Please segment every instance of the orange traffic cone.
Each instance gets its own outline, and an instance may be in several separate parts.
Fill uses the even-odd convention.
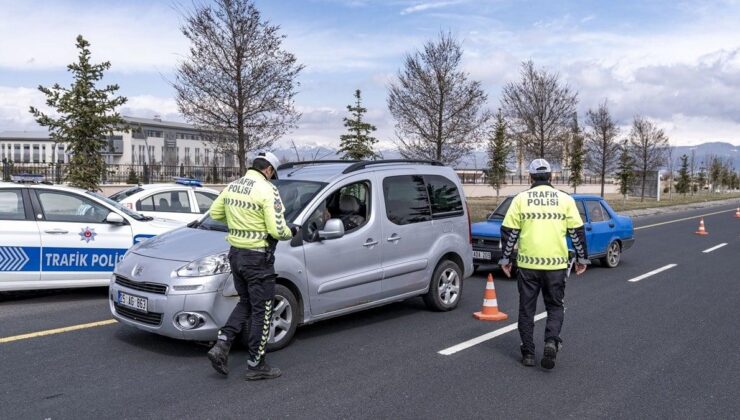
[[[493,276],[489,273],[487,281],[482,309],[480,312],[476,312],[472,315],[479,320],[490,321],[500,321],[508,319],[508,315],[498,310],[495,288],[493,280]]]
[[[735,218],[740,218],[740,207],[738,207],[735,214]]]
[[[695,234],[700,235],[708,235],[708,231],[705,228],[703,218],[703,216],[700,220],[699,227]]]

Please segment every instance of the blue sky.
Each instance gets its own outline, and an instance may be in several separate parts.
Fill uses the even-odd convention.
[[[392,119],[385,104],[388,83],[393,80],[406,53],[413,52],[441,31],[450,31],[462,42],[465,52],[463,68],[487,90],[489,108],[497,109],[502,85],[518,78],[519,64],[528,59],[556,73],[579,93],[579,110],[582,114],[606,98],[626,137],[630,120],[635,113],[647,116],[664,128],[674,144],[687,145],[720,139],[740,146],[740,5],[735,0],[691,2],[675,1],[340,0],[256,0],[257,5],[271,22],[281,26],[286,46],[305,66],[296,103],[303,116],[298,127],[280,142],[286,145],[291,139],[300,144],[336,146],[343,130],[342,120],[355,88],[362,89],[370,121],[378,126],[377,136],[387,147],[394,136]],[[43,105],[43,98],[35,89],[38,84],[69,83],[64,66],[75,59],[74,38],[80,32],[92,43],[94,58],[110,60],[114,64],[106,79],[118,83],[130,102],[121,110],[124,114],[145,117],[159,114],[168,119],[180,120],[168,83],[178,62],[187,52],[187,42],[178,30],[179,19],[174,0],[154,1],[12,1],[0,0],[0,117],[0,130],[38,129],[27,111],[29,105]]]

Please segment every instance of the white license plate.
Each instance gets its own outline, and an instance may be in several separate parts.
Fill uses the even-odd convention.
[[[473,257],[477,259],[491,260],[491,252],[479,251],[473,251]]]
[[[147,298],[144,298],[127,294],[119,291],[118,294],[118,303],[124,306],[126,306],[142,312],[147,312],[148,301]]]

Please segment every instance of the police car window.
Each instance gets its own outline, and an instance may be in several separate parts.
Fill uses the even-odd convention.
[[[154,194],[151,198],[153,201],[153,207],[155,212],[191,213],[191,209],[187,191],[170,191]]]
[[[2,190],[0,193],[0,220],[25,220],[25,210],[23,202],[22,195],[20,190]]]
[[[602,222],[608,219],[603,216],[605,212],[599,201],[589,200],[585,202],[589,217],[590,222],[594,223],[595,222]]]
[[[125,189],[111,195],[110,198],[111,199],[117,202],[119,202],[130,196],[142,191],[143,191],[143,188],[137,187],[130,187],[132,188]]]
[[[142,221],[151,220],[151,218],[138,213],[132,210],[127,207],[122,205],[118,202],[114,201],[110,198],[104,196],[96,192],[87,191],[86,194],[90,195],[106,203],[120,211],[136,220]]]
[[[389,221],[395,224],[400,225],[423,222],[431,220],[431,213],[427,190],[423,177],[416,175],[406,175],[388,177],[383,180],[383,190],[386,209],[386,215]]]
[[[209,210],[212,203],[217,197],[217,195],[210,193],[200,192],[196,191],[195,194],[196,200],[199,210],[201,214],[205,213]]]
[[[464,215],[462,201],[457,186],[450,180],[445,177],[436,175],[424,176],[426,182],[433,218],[439,218]]]
[[[92,201],[76,195],[58,192],[44,191],[40,191],[38,196],[46,221],[65,222],[90,223],[103,223],[110,212],[106,207]]]

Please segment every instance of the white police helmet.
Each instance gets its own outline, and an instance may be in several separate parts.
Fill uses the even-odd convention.
[[[528,170],[530,174],[542,174],[551,172],[551,168],[549,163],[544,159],[535,159],[529,164]]]
[[[257,156],[253,159],[255,160],[262,159],[267,161],[273,168],[273,179],[278,179],[277,169],[280,164],[278,157],[274,154],[270,152],[259,152]]]

